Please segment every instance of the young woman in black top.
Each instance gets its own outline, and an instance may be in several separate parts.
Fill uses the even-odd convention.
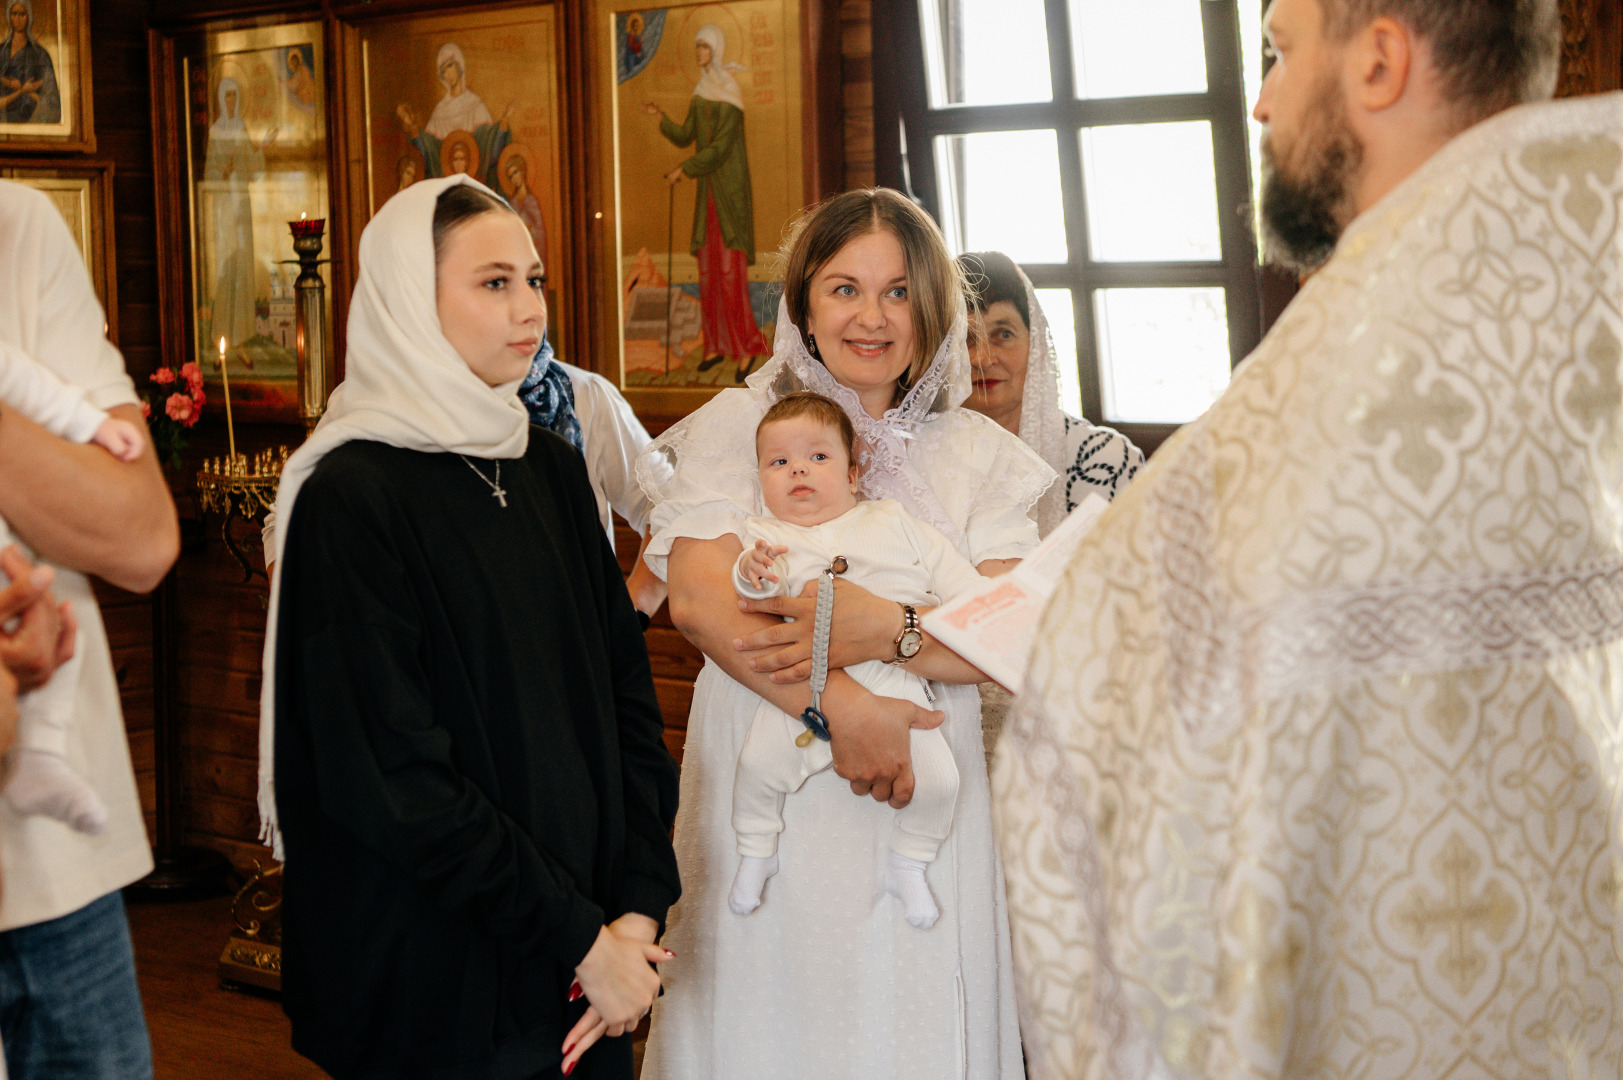
[[[657,936],[680,887],[668,837],[676,806],[676,766],[666,749],[641,630],[602,530],[581,455],[554,433],[531,425],[515,394],[540,338],[539,262],[522,221],[482,186],[463,177],[418,183],[387,202],[362,235],[345,382],[335,393],[324,422],[285,469],[276,512],[283,522],[269,641],[265,718],[275,717],[273,820],[285,841],[284,998],[296,1048],[337,1077],[522,1078],[551,1075],[631,1078],[630,1032],[659,991]]]

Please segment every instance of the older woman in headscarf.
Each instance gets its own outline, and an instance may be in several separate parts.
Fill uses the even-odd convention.
[[[285,836],[284,999],[296,1048],[336,1077],[530,1078],[551,1070],[631,1080],[630,1032],[659,991],[657,934],[680,889],[668,834],[675,816],[676,766],[666,750],[646,652],[579,453],[552,432],[533,426],[516,393],[540,344],[540,264],[523,223],[481,184],[455,177],[418,183],[385,203],[360,239],[360,276],[350,314],[347,374],[314,436],[289,460],[282,477],[262,716],[274,729],[274,784],[261,789],[268,828]]]
[[[963,254],[957,258],[968,282],[970,300],[969,347],[973,366],[971,395],[964,405],[987,416],[1031,446],[1058,474],[1060,479],[1039,502],[1037,512],[1040,535],[1046,536],[1091,492],[1111,501],[1143,466],[1144,456],[1123,434],[1060,410],[1057,357],[1049,326],[1029,279],[1010,258],[999,251]]]

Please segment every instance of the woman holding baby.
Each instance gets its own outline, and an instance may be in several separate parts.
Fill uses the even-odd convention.
[[[756,440],[768,407],[791,394],[810,390],[838,403],[853,425],[862,499],[891,500],[898,515],[921,522],[983,575],[1003,572],[1038,542],[1030,509],[1055,475],[1031,450],[991,420],[960,408],[970,389],[961,276],[930,219],[895,191],[869,190],[840,194],[809,213],[790,240],[773,359],[741,389],[725,391],[651,445],[638,469],[656,502],[648,564],[669,583],[672,620],[707,655],[690,714],[675,842],[685,887],[664,940],[677,958],[662,965],[668,991],[657,1005],[644,1075],[654,1080],[850,1076],[990,1080],[1023,1076],[1002,884],[995,857],[974,670],[916,628],[927,605],[880,595],[846,579],[836,585],[827,686],[822,696],[833,769],[807,774],[783,807],[781,830],[757,906],[728,903],[742,864],[733,803],[735,769],[762,700],[794,719],[808,706],[815,600],[796,597],[741,602],[733,581],[749,519],[784,515],[762,500],[768,467],[793,455]],[[919,918],[896,880],[896,811],[913,797],[912,730],[939,727],[959,777],[950,829],[927,868],[935,918]],[[925,696],[882,696],[845,672],[875,661],[901,663]]]

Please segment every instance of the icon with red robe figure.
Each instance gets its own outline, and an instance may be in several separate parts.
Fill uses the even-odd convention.
[[[742,65],[724,62],[726,39],[718,25],[704,24],[694,36],[700,74],[683,124],[672,121],[652,101],[643,107],[649,114],[660,116],[660,133],[676,147],[694,146],[694,154],[665,176],[673,186],[687,176],[696,183],[694,223],[690,249],[698,264],[704,357],[697,367],[704,372],[729,357],[737,363],[736,379],[740,382],[771,349],[758,327],[749,291],[748,268],[756,259],[752,184],[746,148],[743,96],[733,72],[744,70]]]

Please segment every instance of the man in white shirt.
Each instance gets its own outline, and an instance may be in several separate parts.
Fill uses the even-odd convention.
[[[68,603],[83,664],[76,694],[76,738],[67,751],[74,767],[94,785],[110,812],[108,828],[92,838],[49,819],[19,817],[0,805],[0,869],[6,881],[0,896],[0,1034],[12,1080],[151,1077],[151,1059],[119,889],[146,875],[152,867],[106,638],[86,574],[130,590],[148,591],[160,581],[178,554],[178,527],[173,503],[150,449],[133,463],[122,463],[98,447],[69,444],[0,404],[0,514],[39,559],[55,567],[54,593]],[[51,202],[34,190],[0,180],[0,339],[28,353],[113,415],[141,424],[137,398],[118,351],[103,335],[104,316],[72,238]]]

